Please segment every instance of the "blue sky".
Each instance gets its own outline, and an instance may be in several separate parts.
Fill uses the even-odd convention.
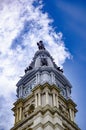
[[[49,52],[50,52],[58,66],[59,66],[63,67],[64,71],[64,73],[71,83],[73,87],[72,90],[72,98],[76,103],[78,105],[77,108],[79,111],[76,116],[76,121],[79,126],[82,130],[86,130],[85,120],[86,118],[86,111],[85,113],[86,105],[86,101],[85,103],[86,95],[86,89],[85,82],[86,72],[85,74],[86,59],[85,57],[86,53],[85,48],[86,50],[86,15],[85,17],[86,11],[86,2],[83,0],[53,0],[55,1],[49,0],[14,0],[16,1],[10,0],[2,0],[4,1],[0,1],[0,63],[1,61],[0,68],[0,118],[2,119],[0,122],[0,130],[9,130],[13,125],[13,114],[11,110],[13,102],[16,100],[16,84],[20,78],[20,76],[24,75],[24,69],[27,67],[31,60],[34,54],[37,49],[36,43],[40,40],[43,40],[46,47]]]

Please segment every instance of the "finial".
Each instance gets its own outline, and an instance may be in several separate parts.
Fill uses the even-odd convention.
[[[43,42],[44,41],[41,41],[37,42],[37,43],[39,50],[45,50],[45,48]]]

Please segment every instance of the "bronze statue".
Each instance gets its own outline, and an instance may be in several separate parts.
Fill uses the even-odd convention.
[[[45,50],[45,48],[43,42],[44,41],[41,41],[37,42],[37,43],[39,50]]]

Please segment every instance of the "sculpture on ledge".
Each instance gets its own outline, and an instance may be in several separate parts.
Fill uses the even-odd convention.
[[[41,41],[37,42],[37,43],[39,50],[45,50],[45,48],[43,42],[44,41]]]
[[[25,73],[28,71],[33,69],[32,66],[30,66],[25,69]]]

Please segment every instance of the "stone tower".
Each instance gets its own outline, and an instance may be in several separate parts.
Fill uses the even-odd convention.
[[[12,109],[14,113],[15,118],[15,122],[13,128],[10,129],[13,130],[80,130],[76,123],[74,122],[74,118],[77,111],[76,106],[76,105],[72,100],[70,97],[71,93],[71,89],[72,87],[70,83],[66,78],[63,73],[63,70],[58,67],[53,60],[52,56],[49,53],[45,48],[42,41],[38,42],[40,43],[37,43],[39,49],[35,54],[31,63],[25,70],[25,75],[18,81],[17,86],[17,95],[18,99],[17,100],[14,104],[14,108]]]

